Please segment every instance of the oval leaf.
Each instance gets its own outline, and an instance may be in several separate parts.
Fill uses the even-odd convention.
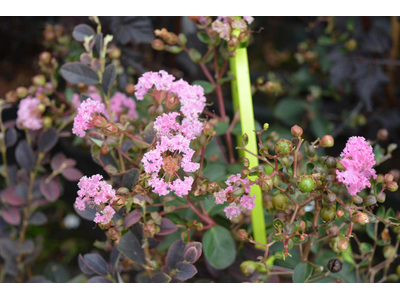
[[[92,27],[89,26],[85,24],[80,24],[75,27],[72,34],[73,37],[76,41],[83,42],[86,36],[88,37],[96,34]]]
[[[137,169],[130,169],[123,175],[122,180],[122,185],[127,188],[130,189],[132,189],[133,185],[134,185],[138,182],[139,176],[139,170]]]
[[[38,148],[39,152],[44,153],[50,151],[56,144],[58,140],[58,134],[56,130],[53,128],[51,128],[47,130],[43,132],[42,132],[39,138],[38,144]]]
[[[108,274],[108,270],[106,261],[98,254],[94,253],[88,253],[83,256],[83,260],[86,262],[87,266],[93,270],[93,271],[99,275],[106,275]]]
[[[96,209],[92,208],[91,208],[87,206],[84,211],[82,211],[76,208],[75,204],[74,207],[74,208],[77,214],[84,219],[89,221],[93,221],[96,215]]]
[[[64,64],[61,68],[61,74],[64,78],[66,80],[71,83],[76,84],[81,83],[90,85],[98,83],[99,79],[98,75],[91,69],[87,66],[79,62],[71,62]]]
[[[183,281],[187,280],[191,278],[197,273],[197,269],[191,264],[180,262],[176,265],[177,272],[178,271],[176,275],[177,279]]]
[[[57,181],[54,179],[47,183],[45,182],[45,178],[43,178],[40,183],[40,190],[42,194],[49,202],[53,202],[57,200],[61,194],[61,190],[59,185]]]
[[[300,262],[295,268],[293,274],[293,282],[296,283],[302,283],[306,282],[311,275],[312,273],[313,267],[308,263],[304,262]]]
[[[62,171],[62,175],[68,180],[71,181],[77,181],[81,178],[83,177],[83,173],[79,170],[75,168],[67,168]]]
[[[115,65],[111,63],[105,68],[102,79],[102,87],[106,95],[108,95],[114,82],[116,78],[116,69]]]
[[[219,226],[214,226],[205,232],[203,239],[204,254],[206,258],[210,265],[216,269],[224,269],[231,265],[234,261],[236,256],[235,244],[229,231],[223,227]]]
[[[157,233],[157,235],[166,235],[170,234],[174,232],[178,229],[175,223],[169,219],[165,218],[162,218],[160,226],[160,232]]]
[[[29,225],[41,226],[47,223],[48,220],[46,215],[42,212],[38,212],[34,214],[29,218]]]
[[[131,260],[138,263],[143,264],[145,263],[145,257],[144,252],[138,240],[133,233],[129,231],[121,237],[120,243],[117,246],[118,250],[126,257]]]
[[[96,276],[91,278],[85,283],[112,283],[112,281],[106,277],[102,276]]]
[[[33,171],[36,160],[36,158],[33,151],[31,146],[28,144],[26,140],[23,140],[17,145],[15,153],[15,157],[19,165],[28,172],[32,172]]]
[[[20,224],[21,220],[21,216],[19,211],[18,209],[14,207],[11,207],[3,211],[3,215],[2,216],[3,218],[8,224],[16,226]]]
[[[125,218],[124,225],[125,229],[126,229],[137,223],[141,218],[142,216],[142,211],[141,213],[140,209],[136,209],[128,214]]]
[[[1,200],[13,206],[21,206],[25,205],[25,200],[21,197],[15,194],[15,186],[11,186],[7,188],[1,193]]]
[[[7,128],[5,134],[4,139],[6,147],[10,147],[14,146],[17,140],[17,132],[15,128],[13,127],[9,127],[11,128]]]

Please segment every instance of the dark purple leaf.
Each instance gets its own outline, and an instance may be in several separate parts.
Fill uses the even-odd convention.
[[[164,273],[160,272],[155,274],[154,275],[151,279],[151,282],[154,283],[169,283],[171,281],[171,277]]]
[[[96,215],[96,209],[88,207],[86,207],[84,211],[82,211],[76,208],[75,204],[74,207],[74,208],[77,214],[81,217],[86,220],[93,221]]]
[[[175,268],[176,264],[180,262],[184,261],[184,255],[183,255],[186,244],[181,240],[178,240],[169,247],[167,254],[167,264],[171,269]]]
[[[102,87],[106,95],[108,95],[116,78],[116,69],[115,65],[111,63],[105,68],[102,79]]]
[[[93,269],[90,268],[87,263],[84,259],[82,255],[80,254],[79,253],[78,260],[78,264],[81,271],[86,275],[90,276],[96,274]]]
[[[194,247],[190,247],[189,250],[188,248],[184,254],[184,258],[186,262],[194,264],[197,259],[198,253],[197,254],[197,249]]]
[[[42,132],[40,136],[39,135],[38,148],[39,152],[44,153],[45,153],[51,150],[56,144],[58,140],[58,135],[57,131],[53,128],[51,128],[47,130]]]
[[[8,129],[7,127],[5,134],[4,139],[6,147],[10,147],[14,146],[17,140],[17,136],[18,137],[16,129],[13,127],[9,127]]]
[[[23,140],[17,145],[15,153],[15,157],[19,165],[28,172],[32,172],[33,171],[36,160],[36,158],[32,149],[32,147],[28,144],[26,140]]]
[[[91,278],[85,283],[112,283],[112,281],[106,277],[102,276],[96,276]]]
[[[14,277],[17,277],[18,275],[18,265],[15,259],[9,259],[5,261],[5,269],[6,273]]]
[[[61,194],[61,190],[57,180],[54,178],[47,183],[44,181],[47,179],[43,178],[42,179],[40,183],[40,190],[43,195],[49,202],[53,202],[57,200],[60,196]]]
[[[79,170],[75,168],[67,168],[62,171],[62,175],[68,180],[71,181],[77,181],[81,178],[83,177],[83,173]]]
[[[197,269],[191,264],[180,262],[178,264],[177,262],[176,268],[178,271],[176,275],[177,279],[183,281],[187,280],[191,278],[197,273]]]
[[[41,226],[47,223],[48,220],[46,215],[42,212],[38,212],[34,214],[29,218],[29,225],[40,226]]]
[[[122,185],[127,188],[130,189],[132,189],[133,185],[134,185],[138,182],[139,176],[139,170],[137,169],[130,169],[123,175],[122,180]]]
[[[137,238],[135,236],[131,231],[128,231],[127,233],[122,236],[120,241],[118,245],[117,246],[118,250],[126,257],[131,260],[138,263],[143,264],[145,263],[145,257],[143,249]]]
[[[22,206],[25,204],[25,200],[21,197],[15,194],[15,186],[11,186],[7,188],[1,193],[1,200],[13,206]]]
[[[76,165],[76,161],[72,159],[67,159],[63,153],[56,153],[58,154],[54,155],[51,161],[51,167],[53,171],[56,171],[60,169],[64,163],[66,168],[71,168],[75,166]]]
[[[202,251],[202,244],[199,242],[191,242],[186,245],[184,252],[186,254],[187,251],[191,248],[195,248],[197,253],[195,260],[196,261],[201,257]]]
[[[137,223],[141,218],[142,216],[142,211],[141,213],[140,209],[136,209],[128,214],[125,218],[124,224],[124,228],[126,229]]]
[[[51,283],[53,282],[47,279],[43,276],[35,276],[33,277],[26,282],[31,283]]]
[[[85,24],[79,24],[81,25],[77,25],[74,29],[72,35],[76,41],[83,42],[85,38],[85,37],[89,37],[96,34],[92,27],[89,26]]]
[[[94,253],[88,253],[83,256],[83,260],[85,261],[87,266],[95,272],[96,274],[101,275],[107,275],[108,273],[108,269],[106,261],[98,254]]]
[[[98,34],[97,33],[93,41],[94,44],[93,49],[94,54],[99,58],[102,50],[103,44],[103,34],[101,33]],[[104,72],[103,75],[104,77]]]
[[[19,211],[17,208],[13,207],[9,207],[8,209],[4,210],[3,209],[3,214],[2,216],[3,218],[8,224],[16,226],[20,224],[21,220],[21,216]]]
[[[166,235],[170,234],[174,232],[178,229],[175,223],[169,219],[165,218],[162,218],[160,228],[160,232],[157,233],[157,235]]]
[[[153,36],[153,29],[152,24],[150,18],[146,17],[140,17],[133,16],[129,17],[111,17],[110,27],[113,34],[116,42],[120,44],[125,45],[133,40],[137,43],[151,43]]]
[[[81,83],[90,85],[93,84],[97,84],[99,80],[99,78],[95,71],[94,71],[87,66],[79,62],[71,62],[64,64],[61,68],[61,74],[64,78],[66,80],[71,83],[76,84]]]

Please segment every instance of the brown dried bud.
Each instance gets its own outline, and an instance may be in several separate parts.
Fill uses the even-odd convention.
[[[156,227],[155,223],[147,223],[144,225],[143,232],[147,237],[154,237],[154,236],[157,232],[157,225]]]
[[[329,135],[326,135],[322,137],[319,143],[320,146],[323,147],[332,147],[334,145],[334,141],[333,137]]]
[[[291,129],[291,134],[296,137],[300,137],[303,133],[303,129],[299,126],[298,125],[294,125]]]
[[[163,41],[160,39],[154,39],[152,42],[152,47],[154,50],[161,51],[165,49],[165,45]]]
[[[381,129],[377,132],[377,138],[382,141],[386,141],[388,139],[389,135],[389,133],[387,129],[383,128]]]
[[[246,230],[244,229],[239,229],[236,234],[240,239],[246,239],[248,236],[248,234]]]
[[[390,239],[390,234],[388,228],[386,228],[382,231],[381,238],[382,236],[382,240],[387,241],[391,240]]]
[[[125,87],[125,91],[128,95],[132,95],[135,91],[135,85],[131,83],[127,84]]]
[[[112,135],[118,132],[118,127],[114,125],[115,124],[107,123],[104,129],[105,134],[110,135]]]
[[[203,132],[205,135],[209,135],[213,133],[214,129],[214,127],[211,122],[206,121],[206,122],[203,123]]]

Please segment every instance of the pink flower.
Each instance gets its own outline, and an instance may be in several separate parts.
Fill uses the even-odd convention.
[[[96,205],[108,204],[112,204],[115,199],[115,192],[112,187],[104,181],[102,175],[97,174],[89,178],[85,176],[80,179],[78,185],[79,189],[75,204],[78,210],[84,211],[87,205],[88,206],[92,207]]]
[[[226,183],[228,187],[218,192],[214,193],[215,201],[216,204],[223,204],[228,201],[228,196],[232,201],[229,206],[224,209],[224,211],[229,219],[238,215],[244,210],[252,210],[255,206],[255,200],[256,196],[250,196],[249,194],[251,191],[251,187],[253,184],[249,179],[245,178],[241,178],[241,174],[235,174],[237,175],[232,175],[227,179]],[[231,194],[241,188],[245,189],[244,190],[244,194],[239,197],[235,198]]]
[[[95,223],[99,223],[103,225],[106,225],[110,223],[115,213],[114,209],[110,206],[106,206],[99,214],[97,211],[94,221]]]
[[[213,31],[214,31],[219,34],[219,37],[228,41],[229,41],[230,37],[231,28],[229,24],[228,23],[224,23],[219,20],[217,20],[213,22],[211,27]]]
[[[224,208],[224,212],[225,212],[228,219],[232,219],[234,217],[240,216],[241,210],[236,204],[233,203],[228,206]]]
[[[249,24],[251,24],[254,20],[255,19],[251,16],[243,16],[243,19]]]
[[[341,155],[343,158],[341,161],[346,170],[342,172],[336,170],[337,179],[341,182],[346,185],[350,195],[355,195],[366,187],[370,187],[369,178],[376,178],[376,171],[372,168],[375,164],[375,161],[372,147],[369,144],[364,137],[351,137],[348,141]]]
[[[78,110],[81,104],[80,97],[80,95],[76,93],[74,94],[73,94],[71,102],[72,102],[73,107],[77,110]]]
[[[180,114],[176,112],[171,112],[173,113],[164,114],[156,118],[154,125],[154,129],[159,137],[165,136],[170,138],[181,135],[190,140],[194,139],[202,132],[203,128],[203,123],[199,121],[198,117],[185,117],[180,124],[176,119]]]
[[[118,116],[122,114],[122,113],[126,113],[127,115],[133,119],[137,119],[138,118],[138,114],[136,110],[136,103],[133,98],[127,97],[125,94],[118,92],[111,97],[110,102],[110,108],[113,113],[114,111],[114,121],[118,121]],[[109,118],[108,113],[106,110],[105,115],[108,119]]]
[[[150,89],[154,89],[158,91],[170,91],[172,84],[175,79],[175,77],[169,74],[165,71],[160,71],[158,72],[149,72],[145,73],[140,77],[136,86],[135,87],[136,90],[135,95],[138,100],[143,100],[145,94],[147,94]]]
[[[82,102],[78,110],[78,113],[74,120],[72,132],[80,137],[85,137],[85,130],[92,128],[91,122],[94,116],[101,113],[105,113],[105,108],[104,104],[89,98]]]
[[[38,130],[42,128],[43,124],[41,117],[43,111],[38,108],[41,103],[39,99],[33,98],[28,97],[20,101],[19,108],[17,114],[17,118],[16,123],[19,128],[24,128],[32,130]]]

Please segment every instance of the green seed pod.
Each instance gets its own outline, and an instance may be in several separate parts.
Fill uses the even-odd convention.
[[[309,146],[305,148],[305,152],[308,157],[314,157],[316,153],[316,151],[314,147],[315,146],[310,145]]]
[[[324,163],[325,165],[328,169],[332,169],[336,168],[337,165],[336,160],[336,159],[330,156],[328,156],[325,161]]]
[[[383,254],[386,259],[389,259],[395,256],[396,254],[396,248],[392,245],[387,245],[389,246],[385,246],[383,250]]]
[[[352,201],[357,204],[361,204],[363,203],[363,199],[359,196],[358,195],[354,195],[353,197],[352,195]]]
[[[382,192],[378,195],[377,200],[379,203],[384,203],[386,199],[386,194],[383,192]]]
[[[245,190],[244,188],[240,188],[236,190],[232,193],[233,197],[237,198],[243,195],[245,191]]]
[[[371,195],[367,196],[364,200],[364,206],[368,206],[375,205],[377,202],[377,198],[375,196]]]
[[[336,215],[336,207],[333,205],[329,206],[324,206],[321,210],[320,215],[322,219],[326,222],[328,222],[334,219]]]
[[[275,148],[275,152],[280,156],[287,156],[292,150],[292,145],[291,141],[282,138],[276,143]]]
[[[257,267],[257,263],[253,261],[248,260],[241,263],[240,268],[241,272],[246,276],[250,276],[255,271]]]
[[[272,198],[272,203],[275,209],[278,210],[282,210],[282,211],[286,210],[287,206],[287,197],[284,195],[280,193],[278,194]]]
[[[315,189],[315,184],[313,178],[308,176],[301,176],[298,181],[298,186],[300,190],[304,193],[308,193]]]

